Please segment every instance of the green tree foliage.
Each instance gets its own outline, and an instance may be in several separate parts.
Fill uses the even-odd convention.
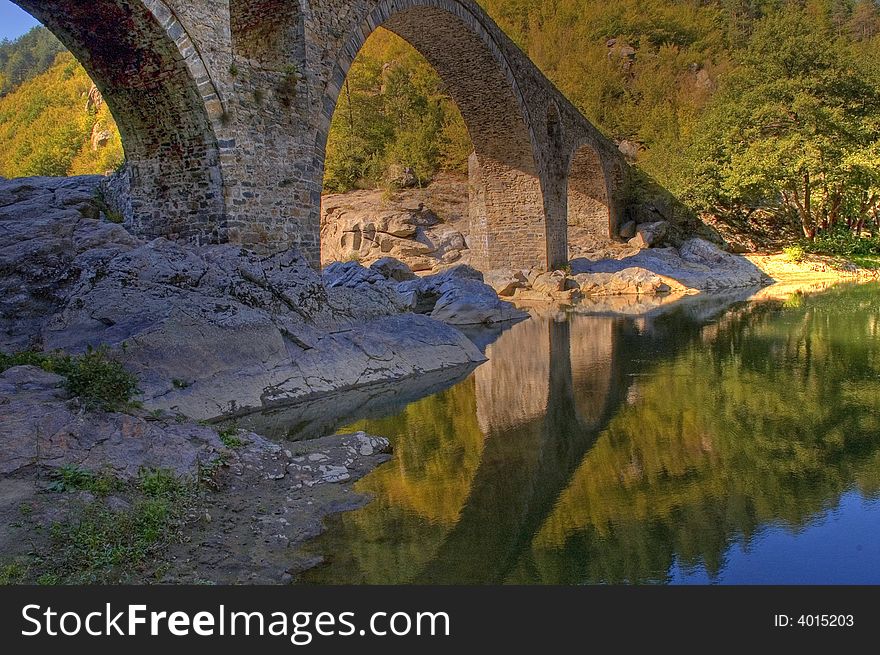
[[[0,99],[0,176],[11,177],[39,175],[58,176],[74,174],[104,173],[116,169],[124,160],[121,139],[107,104],[86,106],[92,82],[83,69],[69,53],[61,53],[51,67]],[[92,133],[103,131],[109,133],[109,140],[105,145],[92,149]]]
[[[62,44],[46,29],[42,27],[36,27],[14,41],[4,39],[0,44],[0,98],[16,87],[48,70],[54,63],[58,54],[64,51]]]
[[[328,141],[326,163],[325,187],[328,191],[339,192],[361,187],[394,186],[406,171],[421,185],[427,183],[440,170],[465,172],[472,147],[466,126],[456,106],[446,93],[437,72],[410,46],[390,32],[378,30],[368,41],[352,66],[339,98]]]
[[[791,215],[801,226],[806,237],[813,240],[818,232],[839,228],[843,222],[848,229],[860,232],[868,220],[876,217],[880,190],[880,85],[871,65],[863,67],[854,49],[834,36],[842,20],[832,8],[817,21],[808,7],[800,11],[788,8],[765,18],[757,26],[741,56],[741,65],[731,74],[700,120],[698,135],[691,144],[697,175],[693,176],[692,198],[706,207],[767,206]]]

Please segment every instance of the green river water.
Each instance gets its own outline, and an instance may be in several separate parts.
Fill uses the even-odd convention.
[[[358,490],[376,499],[364,508],[337,516],[308,550],[326,560],[301,578],[304,583],[500,583],[529,584],[644,583],[880,583],[880,285],[840,286],[813,296],[794,295],[786,301],[742,302],[735,298],[697,297],[634,319],[574,312],[536,318],[510,328],[486,349],[490,361],[450,388],[407,404],[391,406],[378,417],[342,419],[344,430],[363,430],[392,439],[395,458],[356,484]]]

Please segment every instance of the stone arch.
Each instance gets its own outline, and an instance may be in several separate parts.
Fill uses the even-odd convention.
[[[131,228],[148,236],[163,236],[200,242],[225,240],[223,185],[218,146],[211,120],[220,121],[223,114],[222,101],[194,44],[170,8],[160,0],[12,0],[53,32],[81,63],[103,95],[119,127],[126,156],[126,174],[119,179],[125,186],[123,212]]]
[[[590,143],[583,143],[575,151],[570,160],[567,178],[567,222],[569,230],[577,230],[598,241],[606,242],[617,233],[617,216],[613,209],[611,183],[598,149]]]
[[[380,0],[340,50],[332,76],[323,95],[323,114],[317,137],[317,154],[322,167],[330,123],[350,66],[371,33],[380,26],[398,35],[419,51],[437,71],[465,120],[475,149],[469,164],[471,195],[470,209],[472,261],[484,269],[546,265],[546,230],[540,173],[535,157],[536,141],[526,103],[510,65],[492,32],[491,20],[470,4],[454,0]]]

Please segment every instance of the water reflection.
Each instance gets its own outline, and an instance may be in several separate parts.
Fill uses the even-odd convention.
[[[806,539],[847,492],[872,499],[880,488],[879,418],[880,368],[878,287],[839,288],[815,297],[793,297],[788,303],[736,303],[737,298],[694,299],[636,319],[584,314],[537,318],[513,328],[488,347],[489,361],[461,383],[385,416],[361,421],[352,426],[394,438],[396,458],[358,484],[377,499],[361,511],[341,515],[311,548],[327,557],[328,564],[304,575],[305,582],[354,583],[499,583],[663,582],[696,579],[758,582],[790,540]],[[789,581],[822,581],[805,573],[829,567],[830,548],[800,549]],[[877,570],[878,549],[860,548],[838,532],[850,570]],[[846,525],[880,527],[877,502],[846,504]],[[748,565],[758,578],[736,577]],[[776,530],[790,539],[766,538]]]

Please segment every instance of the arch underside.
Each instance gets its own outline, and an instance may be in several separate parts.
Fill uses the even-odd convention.
[[[224,213],[223,187],[218,148],[202,96],[176,43],[141,0],[13,0],[56,35],[84,67],[104,97],[118,125],[125,151],[129,205],[123,208],[128,222],[134,230],[149,236],[164,236],[202,241],[224,239],[223,217]]]
[[[374,29],[380,26],[398,35],[420,52],[439,74],[450,96],[456,103],[468,128],[475,150],[471,159],[470,242],[473,263],[484,269],[539,266],[545,266],[546,232],[541,184],[526,109],[504,57],[480,21],[460,3],[448,0],[418,1],[382,2],[370,15],[345,51],[335,85],[330,86],[328,102],[335,108],[341,84],[355,56]]]

